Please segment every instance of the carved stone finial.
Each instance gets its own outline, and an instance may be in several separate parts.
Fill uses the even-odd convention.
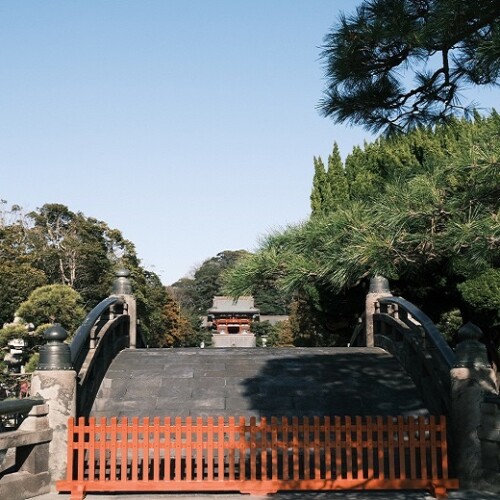
[[[376,276],[370,279],[369,289],[368,293],[386,294],[390,295],[389,283],[387,279],[381,276]]]
[[[132,295],[132,288],[131,283],[129,278],[130,272],[125,269],[121,269],[116,272],[116,278],[113,283],[112,294],[115,295]]]
[[[488,360],[486,346],[478,341],[483,335],[482,330],[475,324],[468,322],[457,331],[458,341],[455,351],[456,359],[455,367],[484,368],[490,368],[490,364]]]
[[[471,340],[479,341],[482,338],[483,334],[482,330],[476,325],[470,322],[469,322],[460,327],[457,333],[458,338],[458,342],[461,342]]]
[[[37,370],[72,370],[71,355],[70,348],[64,341],[67,339],[68,335],[67,331],[59,324],[55,324],[46,330],[43,335],[47,343],[40,347],[40,354]]]

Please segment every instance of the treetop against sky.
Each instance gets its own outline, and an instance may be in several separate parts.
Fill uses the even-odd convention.
[[[321,116],[317,108],[325,83],[320,57],[325,35],[343,12],[354,12],[352,1],[315,0],[311,2],[281,0],[248,2],[191,0],[181,1],[144,0],[71,2],[56,0],[48,2],[3,0],[0,4],[0,32],[2,77],[0,81],[0,197],[29,211],[48,203],[60,203],[121,230],[125,238],[133,242],[144,265],[159,274],[166,285],[173,282],[210,257],[225,249],[254,249],[259,239],[270,231],[309,217],[309,197],[314,169],[313,156],[327,158],[335,140],[344,158],[354,146],[374,138],[359,127],[336,125]],[[493,106],[499,91],[481,90],[481,106]]]

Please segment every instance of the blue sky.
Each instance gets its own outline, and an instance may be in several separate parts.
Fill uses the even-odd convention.
[[[0,4],[0,197],[29,211],[48,203],[61,203],[118,229],[135,244],[143,265],[159,274],[165,284],[170,284],[222,250],[256,249],[259,239],[268,232],[308,218],[314,156],[327,157],[335,140],[344,156],[370,136],[364,129],[336,125],[319,115],[316,107],[323,91],[323,73],[319,59],[321,41],[342,10],[352,10],[353,1],[299,0],[68,0],[23,1],[3,0]]]

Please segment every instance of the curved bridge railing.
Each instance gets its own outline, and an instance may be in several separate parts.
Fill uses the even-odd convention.
[[[432,412],[448,414],[451,406],[450,393],[451,386],[450,371],[455,362],[455,355],[444,339],[439,331],[430,318],[413,304],[400,297],[384,297],[379,300],[379,311],[374,314],[375,343],[395,356],[409,374]]]
[[[108,368],[112,361],[121,350],[136,344],[135,338],[131,338],[131,325],[135,318],[131,318],[126,298],[122,296],[110,296],[97,305],[87,316],[82,324],[78,329],[70,345],[71,361],[74,369],[78,375],[77,400],[77,414],[83,416],[87,416]]]
[[[379,298],[375,304],[375,310],[372,315],[374,339],[374,345],[382,348],[394,355],[409,374],[430,411],[435,414],[449,414],[451,406],[450,391],[451,386],[450,371],[455,362],[455,354],[446,342],[439,331],[430,318],[412,303],[400,297],[385,296]],[[356,346],[366,345],[366,336],[363,322],[356,329],[349,345]]]

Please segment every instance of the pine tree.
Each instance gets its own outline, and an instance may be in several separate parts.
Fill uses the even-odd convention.
[[[363,0],[352,15],[343,14],[326,37],[322,57],[324,62],[327,85],[325,96],[320,105],[324,115],[332,117],[337,123],[346,122],[362,125],[371,130],[408,130],[419,124],[433,124],[449,119],[452,115],[470,114],[472,105],[462,105],[460,93],[463,88],[497,84],[500,78],[500,3],[496,0],[483,0],[476,2],[465,0]]]

